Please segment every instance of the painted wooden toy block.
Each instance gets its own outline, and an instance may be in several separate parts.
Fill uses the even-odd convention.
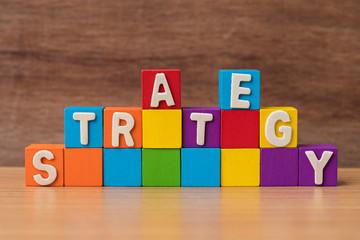
[[[67,107],[64,111],[65,147],[68,148],[103,148],[103,107]]]
[[[259,110],[260,106],[260,71],[256,70],[219,70],[219,105],[222,110],[238,109],[253,110]]]
[[[65,186],[103,186],[103,148],[65,148],[64,156],[65,174]]]
[[[142,149],[142,186],[180,186],[180,149]]]
[[[201,108],[182,108],[182,122],[183,126],[182,131],[182,147],[187,148],[220,148],[220,135],[221,113],[220,109],[215,107],[205,107]]]
[[[181,77],[180,70],[160,70],[142,70],[142,105],[143,109],[181,109]]]
[[[181,148],[182,144],[182,113],[181,109],[177,110],[143,110],[143,148]]]
[[[103,112],[104,118],[103,131],[104,129],[104,148],[142,148],[142,108],[136,107],[106,107]]]
[[[221,148],[259,148],[259,110],[221,110]]]
[[[336,147],[332,145],[299,145],[299,186],[336,186],[337,184],[338,151]]]
[[[116,149],[103,149],[103,186],[141,186],[142,183],[141,178],[141,148],[129,149]]]
[[[64,186],[64,144],[32,144],[25,148],[25,182],[26,186]]]
[[[256,148],[252,149],[221,149],[221,186],[260,186],[260,149]]]
[[[190,187],[220,187],[220,148],[181,148],[181,186]]]
[[[263,148],[259,150],[261,153],[260,160],[261,186],[298,186],[298,148]]]
[[[297,133],[298,125],[297,121],[298,117],[297,109],[290,107],[262,107],[260,110],[260,148],[274,148],[278,147],[297,148]]]

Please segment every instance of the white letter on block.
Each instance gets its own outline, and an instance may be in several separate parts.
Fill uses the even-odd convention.
[[[327,164],[333,154],[333,152],[331,151],[325,151],[323,152],[320,160],[318,160],[314,152],[315,151],[305,151],[305,153],[313,168],[315,172],[315,184],[318,185],[322,185],[323,181],[323,170],[324,168]]]
[[[165,100],[168,106],[172,106],[175,105],[169,86],[166,78],[164,73],[158,73],[155,78],[154,85],[151,102],[151,107],[157,107],[159,106],[159,102]],[[160,85],[163,85],[165,91],[163,92],[159,92],[160,90]]]
[[[193,121],[197,121],[197,145],[201,145],[200,146],[204,145],[205,139],[205,128],[206,122],[212,121],[213,119],[213,114],[209,113],[191,113],[190,118]]]
[[[35,168],[42,171],[46,171],[48,174],[48,178],[45,179],[39,174],[33,176],[34,180],[40,185],[49,185],[55,181],[57,177],[57,171],[55,167],[51,165],[45,164],[44,165],[41,161],[42,158],[47,158],[45,159],[50,160],[54,159],[54,155],[49,151],[45,150],[41,150],[36,153],[33,158],[33,164]]]
[[[76,120],[80,121],[80,128],[81,144],[83,145],[87,145],[88,143],[88,122],[96,119],[96,117],[95,113],[77,112],[76,111],[73,115],[73,119]]]
[[[233,108],[237,108],[248,109],[250,106],[250,102],[246,100],[240,100],[239,97],[241,95],[248,95],[251,93],[251,89],[242,87],[240,87],[241,82],[250,82],[251,80],[251,75],[249,74],[244,74],[232,73],[231,95],[231,102],[230,107]]]
[[[114,147],[118,147],[119,145],[119,134],[123,134],[125,138],[125,141],[128,147],[132,147],[134,146],[134,142],[130,132],[133,128],[135,123],[134,119],[132,115],[128,113],[119,112],[115,112],[113,115],[112,126],[112,146]],[[126,121],[126,125],[122,126],[120,126],[120,122],[121,120],[125,120]]]
[[[283,133],[283,137],[281,138],[280,138],[276,136],[275,127],[276,122],[280,120],[286,123],[286,122],[290,122],[290,117],[288,113],[284,111],[280,110],[279,110],[272,112],[269,116],[266,122],[265,129],[265,134],[268,142],[274,146],[279,147],[283,147],[289,144],[291,140],[292,136],[292,128],[289,126],[280,126],[279,131],[279,132]]]

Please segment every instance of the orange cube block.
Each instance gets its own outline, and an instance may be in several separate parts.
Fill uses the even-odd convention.
[[[25,182],[26,186],[64,186],[64,144],[32,144],[25,148]]]
[[[106,107],[104,110],[104,124],[103,128],[104,134],[104,148],[142,148],[142,108],[138,107]]]
[[[64,160],[65,170],[65,186],[102,186],[103,182],[103,152],[102,148],[65,148]]]

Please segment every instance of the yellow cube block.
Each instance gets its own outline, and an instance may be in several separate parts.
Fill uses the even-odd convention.
[[[156,110],[143,110],[143,114],[142,118],[143,122],[143,148],[182,148],[182,109],[172,110]]]
[[[260,148],[273,148],[282,147],[293,148],[297,147],[297,141],[298,119],[298,113],[296,108],[290,107],[261,107],[260,110]]]
[[[221,149],[221,186],[260,186],[260,149],[255,148],[253,149]]]

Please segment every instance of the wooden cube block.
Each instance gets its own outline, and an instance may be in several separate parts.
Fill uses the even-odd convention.
[[[142,109],[181,109],[181,79],[180,70],[163,70],[142,70]]]
[[[220,187],[220,148],[181,148],[181,186],[190,187]]]
[[[180,149],[142,149],[142,186],[180,186]]]
[[[278,147],[297,148],[297,133],[298,125],[297,121],[298,117],[297,109],[290,107],[262,107],[260,110],[260,148],[274,148]]]
[[[256,148],[252,149],[221,149],[221,186],[260,186],[260,149]]]
[[[104,132],[104,148],[142,148],[142,108],[136,107],[106,107],[103,112],[104,116],[104,122],[103,126]]]
[[[141,166],[141,160],[142,160],[140,148],[130,149],[114,149],[103,149],[103,172],[104,186],[141,186],[141,173],[142,175]]]
[[[221,148],[259,148],[259,110],[221,110]]]
[[[221,116],[221,112],[219,108],[209,107],[203,107],[201,108],[182,108],[182,114],[183,118],[182,119],[183,126],[182,131],[182,147],[187,148],[220,148],[220,132]]]
[[[64,144],[32,144],[25,148],[25,182],[26,186],[64,186]]]
[[[337,148],[332,145],[299,145],[299,186],[336,186],[337,184],[338,153]]]
[[[143,148],[181,148],[182,144],[182,114],[181,110],[143,110]]]
[[[68,107],[64,111],[65,148],[103,148],[103,107]]]
[[[259,110],[260,106],[260,71],[256,70],[219,70],[219,105],[222,110],[239,109],[255,110]]]
[[[65,182],[65,186],[103,186],[103,148],[65,148]]]
[[[298,148],[263,148],[259,151],[261,152],[260,168],[261,176],[260,175],[261,182],[261,186],[298,186]]]

